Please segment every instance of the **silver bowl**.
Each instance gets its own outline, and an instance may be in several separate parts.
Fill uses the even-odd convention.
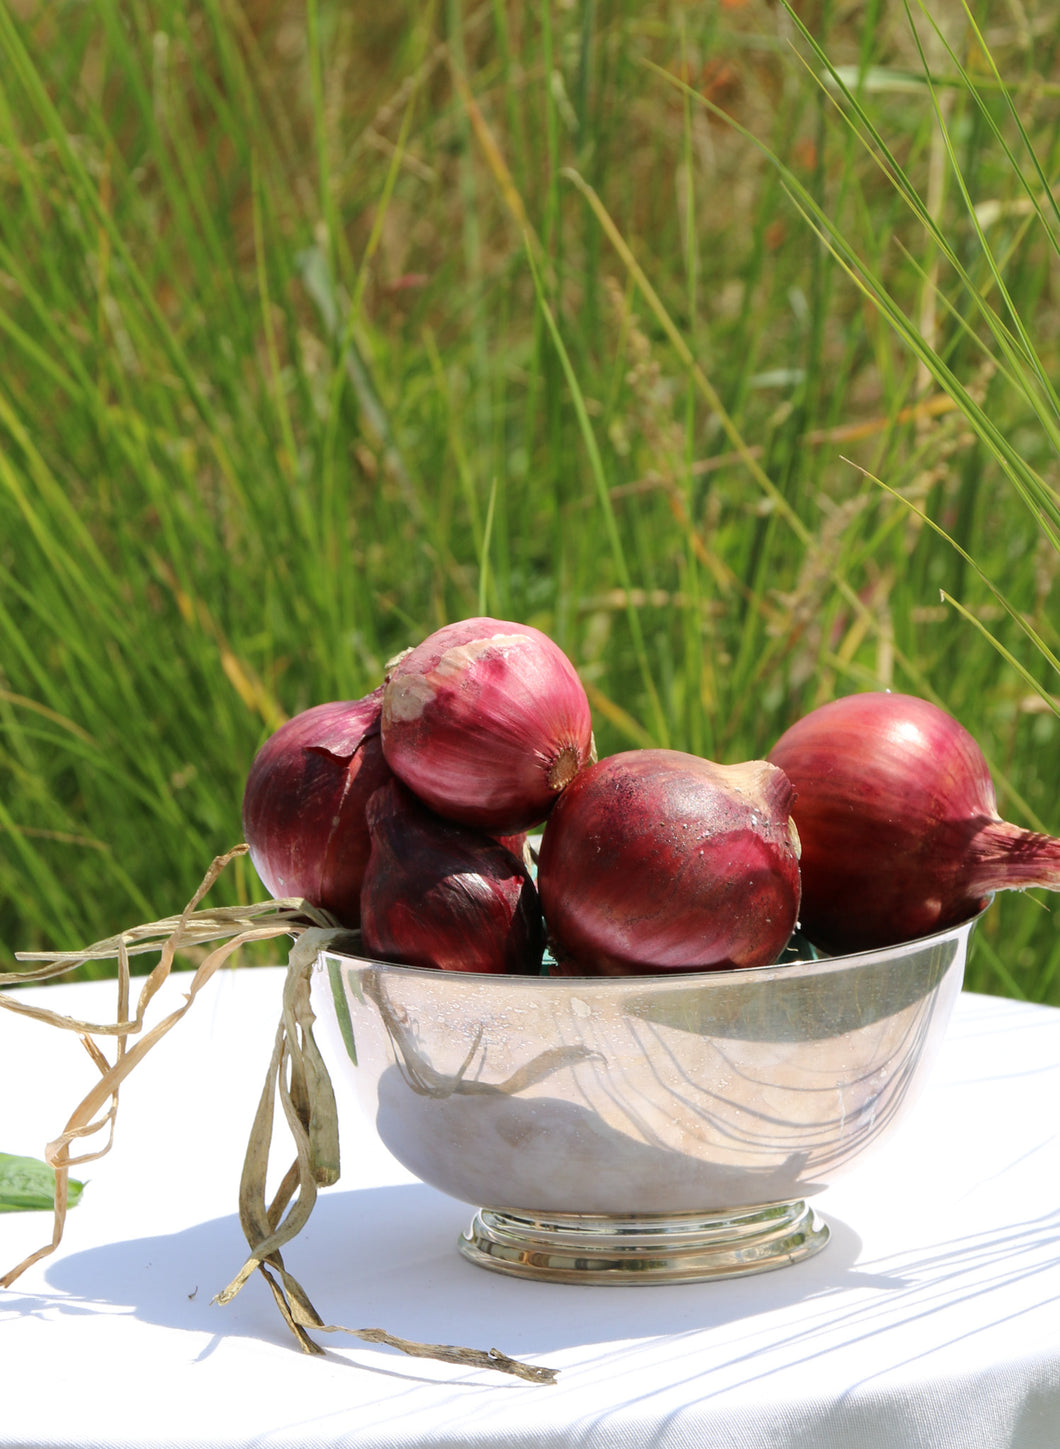
[[[883,950],[743,970],[614,978],[486,976],[417,969],[329,952],[320,953],[314,977],[314,1010],[332,1025],[332,1073],[346,1072],[386,1148],[421,1180],[478,1209],[458,1246],[467,1259],[491,1269],[528,1278],[581,1283],[685,1282],[762,1271],[802,1260],[825,1246],[829,1230],[808,1201],[894,1129],[924,1086],[961,986],[973,920],[948,931]]]

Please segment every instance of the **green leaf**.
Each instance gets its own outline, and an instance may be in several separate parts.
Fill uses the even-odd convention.
[[[29,1157],[0,1153],[0,1212],[52,1209],[54,1198],[55,1171],[45,1163]],[[70,1178],[68,1185],[68,1206],[75,1206],[81,1195],[83,1184]]]

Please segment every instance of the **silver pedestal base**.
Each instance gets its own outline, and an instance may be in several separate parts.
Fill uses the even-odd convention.
[[[458,1246],[464,1257],[482,1267],[523,1278],[562,1283],[611,1284],[686,1283],[758,1273],[801,1261],[821,1250],[828,1242],[829,1228],[802,1200],[723,1212],[664,1215],[536,1215],[480,1208]]]

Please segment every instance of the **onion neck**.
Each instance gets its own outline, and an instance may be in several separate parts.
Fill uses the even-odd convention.
[[[974,836],[970,852],[975,891],[990,892],[1003,889],[1043,888],[1060,891],[1060,839],[1028,830],[1000,820],[987,822]]]
[[[745,795],[758,802],[760,807],[769,813],[788,818],[795,796],[795,791],[790,780],[781,768],[765,760],[753,760],[723,767],[726,778],[739,795]]]

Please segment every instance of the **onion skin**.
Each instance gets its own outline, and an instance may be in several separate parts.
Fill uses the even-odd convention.
[[[523,862],[488,834],[437,816],[394,778],[370,797],[366,812],[372,847],[361,893],[361,929],[364,948],[374,958],[413,966],[482,974],[535,974],[540,971],[546,935],[537,891]]]
[[[618,753],[584,769],[564,791],[546,823],[539,856],[538,885],[559,975],[621,975],[751,967],[776,961],[795,927],[800,897],[798,842],[790,823],[791,786],[780,770],[760,760],[727,767],[676,750],[648,749]]]
[[[515,835],[500,835],[494,836],[498,843],[518,858],[532,875],[536,862],[536,857],[530,843],[529,838],[525,832],[521,832]]]
[[[554,642],[531,626],[479,617],[445,626],[393,662],[386,682],[382,710],[383,753],[394,773],[438,814],[497,835],[515,835],[543,822],[563,788],[594,757],[590,707],[574,666]]]
[[[382,686],[361,700],[329,702],[314,706],[288,720],[260,747],[247,776],[242,807],[244,837],[258,875],[272,897],[297,897],[330,912],[343,927],[356,928],[360,918],[360,891],[371,845],[364,811],[369,797],[393,776],[383,757],[380,729]]]
[[[919,697],[887,692],[872,692],[839,698],[802,717],[783,734],[768,756],[787,773],[797,793],[792,812],[802,841],[803,898],[800,925],[809,940],[826,951],[841,954],[889,946],[952,927],[980,913],[996,890],[1039,886],[1060,890],[1060,841],[1001,821],[988,768],[974,737],[947,712]]]

